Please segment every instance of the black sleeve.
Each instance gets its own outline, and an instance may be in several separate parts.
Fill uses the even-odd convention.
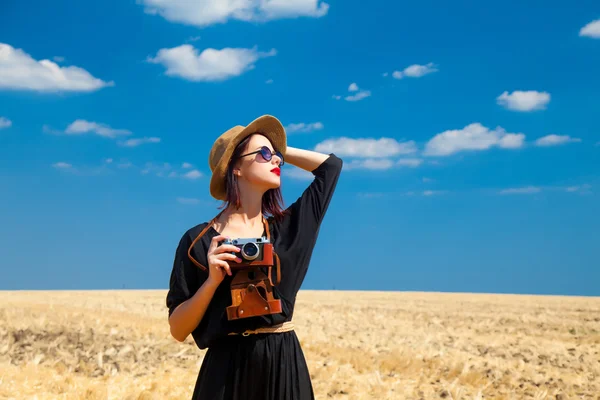
[[[289,227],[295,225],[298,227],[302,223],[302,229],[309,232],[317,230],[320,225],[328,207],[334,192],[343,164],[342,160],[332,153],[331,153],[327,159],[311,172],[315,177],[311,184],[307,187],[299,198],[291,205],[287,209],[287,223]],[[284,223],[281,228],[285,228]]]
[[[168,309],[169,318],[176,307],[193,296],[200,286],[198,269],[187,256],[188,249],[191,242],[187,232],[181,239],[176,250],[172,270],[170,277],[170,286],[166,298],[166,305]]]
[[[311,172],[315,178],[298,199],[286,209],[284,218],[279,226],[279,236],[278,246],[286,255],[286,263],[282,265],[282,274],[281,289],[287,293],[295,293],[299,288],[307,271],[309,262],[318,234],[320,227],[334,193],[341,171],[343,163],[341,159],[331,153],[327,159]]]

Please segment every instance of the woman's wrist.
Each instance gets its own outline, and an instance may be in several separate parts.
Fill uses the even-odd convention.
[[[210,276],[209,276],[202,286],[204,286],[209,290],[216,291],[221,282],[215,281],[215,280],[210,278]]]
[[[296,148],[288,146],[286,150],[285,156],[285,162],[310,172],[317,168],[320,165],[329,157],[329,155],[314,151]]]

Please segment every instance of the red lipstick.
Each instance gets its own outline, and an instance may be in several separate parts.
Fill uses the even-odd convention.
[[[276,175],[280,176],[280,168],[278,167],[276,167],[272,169],[271,172],[275,173]]]

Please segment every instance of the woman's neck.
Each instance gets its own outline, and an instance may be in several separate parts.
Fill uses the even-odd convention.
[[[241,207],[239,209],[235,209],[232,205],[222,213],[219,219],[220,223],[225,225],[240,226],[246,226],[249,228],[255,227],[260,224],[262,224],[262,212],[248,212]]]
[[[262,194],[256,193],[244,193],[243,190],[240,194],[240,207],[236,209],[234,205],[230,205],[221,215],[218,219],[218,221],[222,226],[229,225],[227,226],[239,227],[243,226],[251,230],[263,224],[262,203]]]

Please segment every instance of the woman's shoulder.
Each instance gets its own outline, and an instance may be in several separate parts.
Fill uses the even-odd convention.
[[[210,231],[209,222],[203,222],[190,227],[181,235],[179,244],[185,246],[190,246],[204,231],[204,235],[207,235]]]
[[[202,222],[187,229],[182,235],[177,246],[177,253],[181,259],[190,261],[194,263],[200,263],[205,266],[206,261],[205,259],[207,251],[210,245],[211,240],[214,235],[210,230],[209,222]]]

